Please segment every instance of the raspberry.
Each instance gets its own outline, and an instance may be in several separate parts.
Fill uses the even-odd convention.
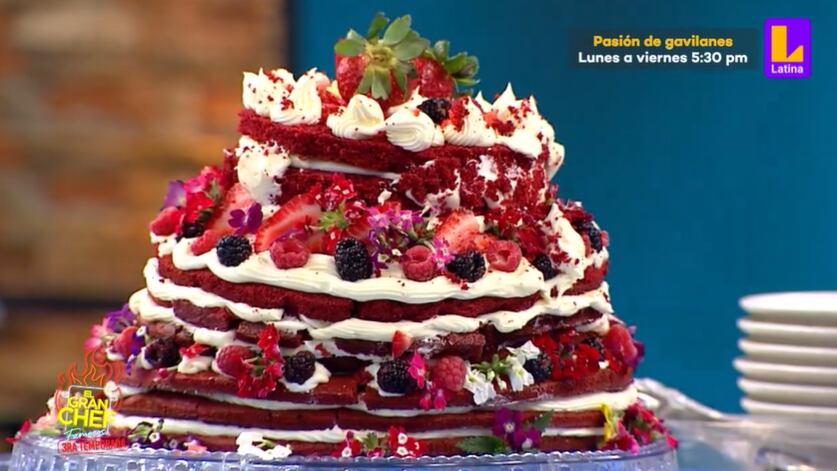
[[[111,345],[111,349],[125,358],[129,357],[133,354],[137,353],[142,346],[142,339],[136,336],[137,327],[133,326],[128,326],[114,339]]]
[[[434,384],[450,391],[456,392],[462,390],[467,372],[467,366],[464,360],[457,356],[449,356],[439,359],[432,369],[431,374],[431,378]]]
[[[536,382],[543,381],[550,378],[553,366],[550,357],[545,353],[540,353],[537,358],[530,359],[525,362],[524,367],[529,373],[531,373]]]
[[[224,234],[222,231],[211,229],[206,231],[191,243],[190,247],[193,254],[198,256],[208,252],[215,247],[217,243]]]
[[[226,235],[219,240],[216,246],[216,250],[219,261],[226,266],[238,266],[252,254],[252,248],[247,238],[243,236],[231,235]]]
[[[337,243],[334,254],[337,271],[340,277],[345,280],[354,281],[371,277],[373,270],[372,262],[369,256],[366,246],[358,240],[353,238],[344,238]]]
[[[468,282],[474,282],[480,279],[485,273],[485,261],[482,255],[475,251],[471,251],[458,255],[450,262],[446,265],[446,269],[451,273],[459,278]]]
[[[448,110],[450,109],[451,105],[450,101],[444,98],[429,98],[418,105],[418,109],[430,117],[434,123],[439,124],[448,117]]]
[[[289,239],[277,240],[272,244],[269,252],[272,262],[279,268],[284,269],[300,267],[304,266],[307,262],[311,253],[300,241],[295,238],[287,238]]]
[[[164,209],[153,219],[149,225],[150,231],[156,235],[165,236],[175,233],[180,225],[180,222],[182,218],[182,211],[174,207],[169,207]]]
[[[168,368],[177,365],[180,361],[180,356],[179,349],[173,337],[167,337],[157,339],[145,347],[144,356],[146,361],[154,368]]]
[[[283,367],[283,376],[287,382],[302,384],[314,375],[315,369],[315,357],[311,352],[303,351],[285,359]]]
[[[553,278],[557,276],[558,272],[547,255],[543,254],[538,254],[532,262],[533,266],[539,270],[543,274],[544,280],[548,280]]]
[[[254,353],[247,347],[240,345],[227,345],[219,350],[215,360],[217,368],[223,373],[237,378],[246,372],[244,361],[253,357]]]
[[[402,268],[406,277],[411,280],[418,281],[427,281],[433,278],[436,274],[436,265],[432,258],[432,252],[428,247],[421,245],[410,247],[405,253],[401,260]]]
[[[394,394],[405,394],[414,391],[417,387],[415,379],[410,376],[408,371],[409,367],[408,363],[402,360],[394,360],[381,363],[376,380],[381,391]]]
[[[518,266],[522,257],[522,253],[519,246],[514,241],[498,240],[491,243],[486,254],[486,257],[491,267],[497,270],[507,272],[513,272]]]

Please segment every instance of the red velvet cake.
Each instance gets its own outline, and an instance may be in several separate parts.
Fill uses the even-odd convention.
[[[297,76],[283,69],[244,74],[239,144],[227,150],[222,164],[204,169],[191,180],[171,182],[162,210],[149,226],[155,254],[144,266],[145,286],[120,310],[108,314],[86,346],[126,373],[108,388],[120,398],[108,433],[125,435],[136,446],[196,450],[229,450],[275,458],[291,454],[403,456],[567,450],[628,449],[669,436],[658,420],[638,403],[632,376],[643,350],[612,310],[606,281],[608,236],[579,203],[559,199],[550,181],[563,162],[564,151],[533,97],[517,98],[510,85],[492,101],[469,93],[479,63],[466,53],[450,54],[446,40],[431,44],[411,29],[409,16],[390,21],[378,15],[365,36],[353,31],[335,45],[336,75],[333,79],[313,69]],[[51,428],[58,403],[34,429]]]

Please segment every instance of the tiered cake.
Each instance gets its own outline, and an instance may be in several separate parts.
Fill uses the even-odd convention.
[[[510,85],[492,101],[462,90],[475,83],[476,59],[465,54],[449,55],[447,41],[430,44],[411,29],[408,16],[390,22],[378,15],[366,36],[352,31],[336,44],[336,79],[312,69],[298,76],[283,69],[244,74],[239,144],[226,152],[222,166],[204,168],[196,178],[171,184],[162,210],[149,226],[156,255],[144,265],[146,284],[121,311],[110,313],[87,344],[127,370],[118,385],[122,398],[110,430],[144,446],[253,452],[273,457],[294,454],[446,455],[473,452],[631,448],[667,434],[654,417],[639,405],[631,377],[642,352],[628,328],[613,314],[606,284],[608,237],[578,203],[558,199],[550,181],[564,160],[564,150],[533,98],[517,98]]]

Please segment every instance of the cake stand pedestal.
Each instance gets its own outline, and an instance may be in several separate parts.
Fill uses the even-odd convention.
[[[358,470],[466,470],[511,469],[518,471],[550,470],[573,471],[622,471],[631,470],[654,471],[678,471],[676,453],[663,442],[644,447],[636,454],[617,452],[573,452],[453,457],[426,457],[415,459],[375,458],[361,458],[349,459],[292,457],[276,461],[266,461],[234,453],[189,453],[164,450],[132,449],[66,454],[58,453],[58,440],[29,434],[15,444],[10,465],[11,470],[64,471],[117,471],[126,470],[227,471],[253,471]]]

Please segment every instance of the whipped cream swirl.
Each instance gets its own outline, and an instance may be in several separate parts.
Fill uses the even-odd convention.
[[[434,145],[444,145],[444,138],[441,132],[429,116],[417,109],[401,109],[389,117],[386,121],[386,134],[389,141],[397,146],[413,152],[423,151]]]
[[[236,149],[235,153],[238,158],[237,171],[238,179],[255,201],[263,205],[271,204],[274,198],[281,195],[281,186],[278,182],[291,164],[291,157],[285,149],[273,143],[267,144],[258,142],[246,136],[242,136]]]
[[[453,123],[447,123],[443,129],[445,141],[455,145],[470,146],[479,146],[486,147],[494,145],[496,137],[494,130],[489,127],[483,116],[483,112],[471,98],[465,98],[465,114],[461,127],[457,128]]]
[[[323,83],[323,79],[328,80],[323,74],[317,73],[315,69],[311,69],[299,78],[288,95],[275,102],[270,109],[270,120],[286,125],[309,124],[316,124],[321,120],[322,102],[319,95],[318,86],[322,84],[328,86]]]
[[[347,105],[334,114],[328,116],[326,124],[336,136],[349,139],[364,139],[374,136],[383,131],[385,118],[383,111],[376,101],[364,95],[357,95],[353,96]]]

